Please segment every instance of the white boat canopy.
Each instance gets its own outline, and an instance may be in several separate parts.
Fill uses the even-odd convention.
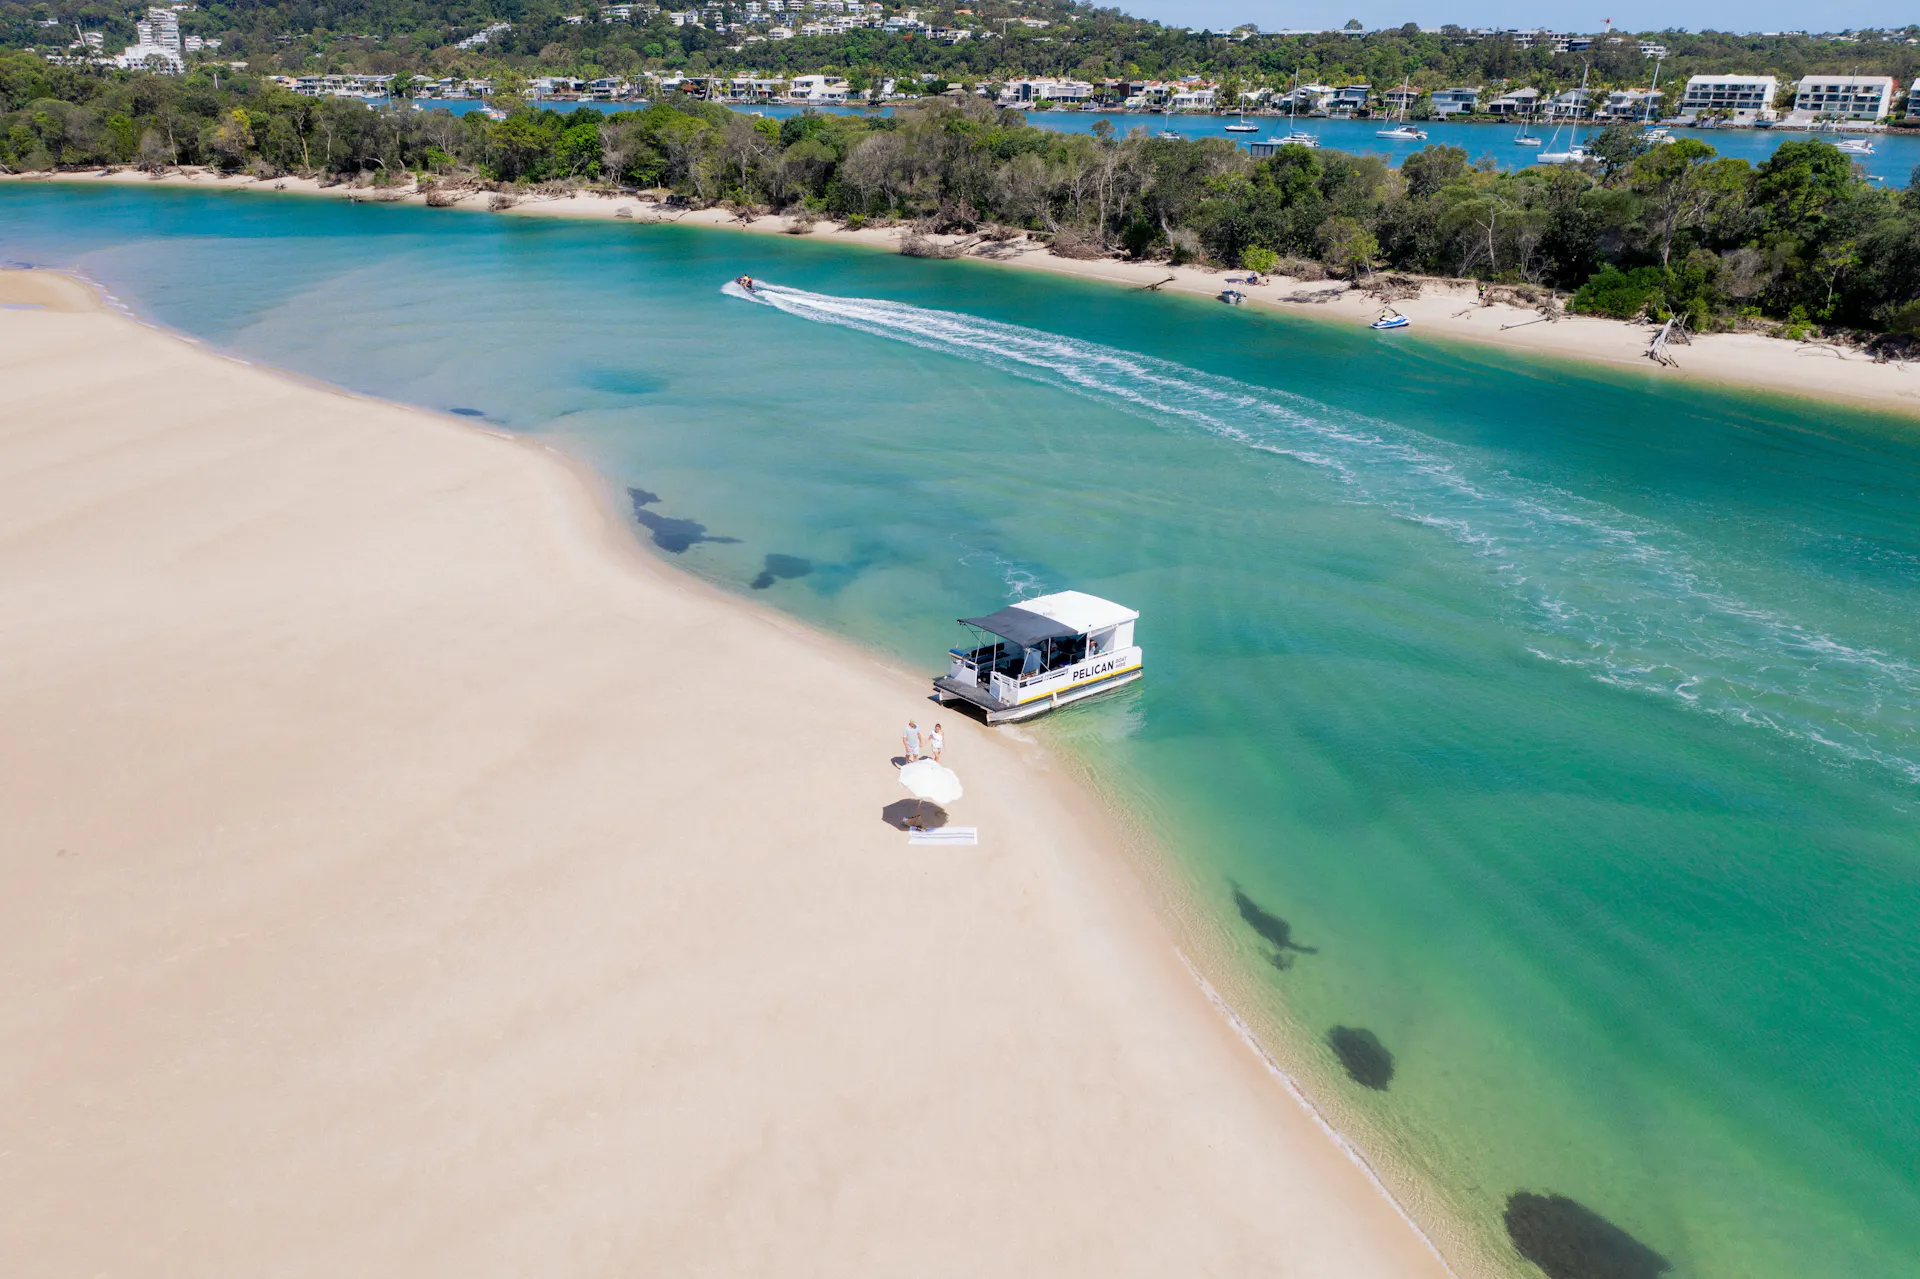
[[[1086,635],[1138,619],[1139,613],[1122,605],[1077,591],[1065,591],[1025,600],[986,616],[958,619],[964,624],[973,626],[1025,647],[1033,647],[1048,639]]]

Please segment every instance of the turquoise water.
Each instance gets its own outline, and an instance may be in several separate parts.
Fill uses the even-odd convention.
[[[1318,136],[1325,147],[1354,154],[1379,156],[1395,167],[1409,155],[1433,144],[1463,147],[1474,160],[1488,159],[1502,170],[1534,166],[1541,149],[1516,145],[1517,124],[1457,121],[1420,123],[1430,136],[1425,141],[1394,141],[1376,136],[1391,120],[1299,119],[1299,127]],[[1133,112],[1031,111],[1023,113],[1031,125],[1063,133],[1090,133],[1097,121],[1105,120],[1121,135],[1140,128],[1156,135],[1167,131],[1189,138],[1227,138],[1244,147],[1248,141],[1284,136],[1293,127],[1284,116],[1250,116],[1259,133],[1228,134],[1224,126],[1237,121],[1229,116]],[[1800,131],[1748,129],[1676,130],[1676,136],[1695,137],[1715,147],[1720,154],[1759,163],[1771,156],[1781,143],[1819,136],[1833,141],[1836,135]],[[1896,132],[1868,135],[1876,152],[1853,160],[1863,171],[1896,188],[1906,186],[1920,161],[1920,134]],[[548,108],[565,112],[584,107],[610,112],[635,109],[631,103],[549,102]],[[421,102],[421,108],[466,114],[486,104],[478,100]],[[736,109],[784,118],[810,108],[778,104],[742,105]],[[864,114],[864,107],[825,107],[840,114]],[[1553,128],[1535,123],[1530,132],[1552,139]],[[1582,138],[1594,132],[1592,126],[1581,126]],[[1570,138],[1570,130],[1561,130],[1563,143]]]
[[[637,529],[680,565],[934,672],[960,616],[1036,591],[1080,587],[1140,607],[1149,678],[1133,690],[1038,723],[1170,848],[1183,926],[1210,973],[1457,1258],[1525,1272],[1505,1228],[1515,1193],[1566,1197],[1629,1237],[1550,1199],[1547,1225],[1603,1240],[1579,1276],[1804,1277],[1910,1275],[1920,1254],[1920,1123],[1914,1103],[1920,998],[1920,432],[1909,422],[1665,382],[960,262],[916,261],[817,242],[688,228],[570,225],[221,193],[0,188],[0,258],[80,267],[149,316],[252,359],[550,438],[636,491]],[[721,282],[744,270],[777,286],[759,301],[726,295]],[[1533,1199],[1514,1218],[1539,1252]]]

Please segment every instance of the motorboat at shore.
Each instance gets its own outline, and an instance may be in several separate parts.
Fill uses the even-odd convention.
[[[1134,642],[1135,609],[1080,592],[1066,591],[1018,602],[988,615],[959,619],[978,643],[950,650],[949,673],[933,679],[934,696],[941,704],[964,703],[981,711],[988,725],[1029,719],[1061,706],[1116,689],[1142,678],[1143,652]]]

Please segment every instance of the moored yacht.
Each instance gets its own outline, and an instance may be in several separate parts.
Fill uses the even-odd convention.
[[[1140,614],[1125,606],[1075,590],[1020,601],[988,615],[958,619],[971,633],[974,643],[950,650],[950,672],[933,680],[936,699],[943,704],[962,702],[980,709],[989,725],[1024,720],[1138,680],[1142,674],[1142,651],[1134,642],[1134,623]]]

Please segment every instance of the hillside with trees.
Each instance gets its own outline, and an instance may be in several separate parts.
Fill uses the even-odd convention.
[[[782,40],[748,39],[769,30],[769,14],[749,14],[744,0],[698,9],[697,24],[679,25],[654,5],[631,5],[623,18],[596,0],[211,0],[181,14],[182,32],[222,40],[217,58],[265,75],[360,72],[422,75],[630,75],[643,71],[787,74],[821,71],[853,77],[863,85],[883,78],[926,77],[970,85],[1029,74],[1101,79],[1193,75],[1278,87],[1298,72],[1303,80],[1388,86],[1409,78],[1421,88],[1527,82],[1546,89],[1576,85],[1588,67],[1595,87],[1644,86],[1653,71],[1638,42],[1656,42],[1668,50],[1662,81],[1673,84],[1694,73],[1772,73],[1787,81],[1812,72],[1885,73],[1906,86],[1920,71],[1920,27],[1829,36],[1646,32],[1563,54],[1453,27],[1291,35],[1186,30],[1064,0],[985,0],[960,6],[885,3],[882,16],[915,12],[930,28],[970,33],[956,42],[875,27]],[[0,48],[63,50],[77,28],[100,32],[109,53],[132,41],[138,8],[91,0],[0,0]],[[474,48],[460,42],[502,21],[512,25]]]

